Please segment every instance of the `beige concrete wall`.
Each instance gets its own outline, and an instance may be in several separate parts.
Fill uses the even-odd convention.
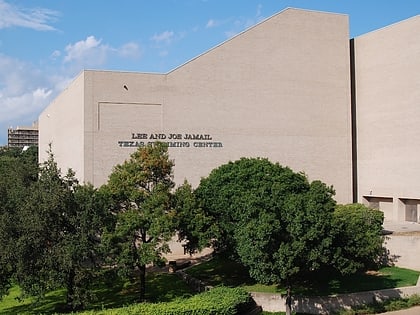
[[[84,132],[84,93],[85,89],[84,84],[84,73],[82,73],[43,111],[39,117],[39,160],[42,162],[48,158],[47,151],[50,143],[56,161],[63,172],[66,173],[68,168],[72,168],[76,172],[76,176],[80,179],[84,179],[84,167],[85,163],[84,154],[84,145],[85,141]]]
[[[405,207],[400,198],[411,199],[420,199],[419,141],[420,137],[420,125],[418,119],[420,115],[420,39],[419,35],[420,23],[420,15],[412,18],[359,37],[355,39],[355,57],[356,79],[358,177],[359,201],[364,201],[363,196],[390,197],[394,199],[392,216],[385,219],[396,220],[405,220]]]
[[[413,233],[410,235],[388,235],[385,241],[386,247],[389,251],[389,254],[395,264],[399,267],[411,269],[420,271],[420,262],[419,258],[420,248],[420,238],[419,234]]]
[[[70,107],[65,93],[57,99],[53,107],[62,107],[63,112],[56,124],[83,137],[83,143],[74,143],[76,156],[70,154],[63,165],[77,163],[82,149],[84,166],[83,179],[97,186],[105,183],[113,165],[123,162],[135,148],[124,145],[142,141],[154,141],[150,136],[157,134],[167,142],[173,133],[181,138],[169,140],[184,147],[170,147],[170,155],[175,161],[175,181],[180,184],[186,177],[194,186],[214,168],[226,162],[244,157],[264,157],[307,174],[311,180],[320,179],[337,190],[337,201],[344,203],[351,202],[351,155],[348,17],[343,15],[292,9],[287,9],[185,64],[167,74],[149,74],[99,71],[84,71],[84,95],[82,99],[79,94],[72,100],[79,106],[84,106],[83,121],[67,120],[65,113]],[[198,135],[202,140],[184,139],[186,135]],[[44,125],[50,135],[57,130]],[[146,135],[144,139],[133,139],[133,135]],[[60,140],[63,136],[61,132],[54,136]],[[70,85],[69,90],[76,88]]]
[[[348,18],[343,15],[288,9],[198,57],[168,74],[168,88],[164,111],[164,131],[206,133],[211,134],[213,140],[223,142],[223,148],[209,149],[172,149],[177,168],[175,174],[178,181],[185,177],[197,184],[201,176],[206,176],[214,167],[241,157],[264,157],[308,174],[310,179],[320,179],[336,188],[338,201],[351,202],[351,159],[349,75]]]
[[[411,296],[420,294],[420,286],[416,286],[404,287],[392,289],[369,291],[321,297],[313,296],[314,297],[292,296],[292,311],[307,314],[335,314],[343,310],[355,308],[375,303],[382,303],[390,299],[395,299],[408,298]],[[252,297],[258,305],[262,306],[263,311],[274,312],[285,312],[285,298],[279,294],[261,293],[251,293]]]
[[[85,71],[86,81],[85,106],[86,110],[85,127],[85,137],[86,141],[85,152],[86,169],[84,180],[98,186],[104,184],[115,165],[124,161],[137,148],[121,146],[120,141],[127,142],[133,141],[132,134],[142,131],[150,133],[160,133],[162,129],[162,105],[164,101],[165,89],[165,75],[122,72],[96,71]]]

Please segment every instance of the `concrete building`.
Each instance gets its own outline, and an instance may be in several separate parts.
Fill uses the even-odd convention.
[[[17,147],[22,148],[32,146],[38,146],[38,123],[34,122],[33,126],[19,126],[15,128],[8,128],[8,147]]]
[[[378,207],[385,212],[385,218],[394,221],[405,221],[420,222],[420,211],[418,206],[420,202],[420,165],[419,161],[420,147],[420,65],[420,15],[415,17],[364,35],[354,39],[355,85],[356,128],[357,148],[358,200],[374,207]]]
[[[264,157],[307,174],[310,180],[319,179],[335,188],[338,203],[363,202],[382,205],[382,197],[386,200],[397,198],[403,204],[408,197],[411,210],[417,207],[410,205],[417,195],[420,201],[420,189],[413,176],[403,184],[411,191],[403,191],[400,183],[382,183],[384,179],[393,182],[395,176],[409,175],[403,156],[398,157],[402,171],[382,174],[381,170],[389,165],[396,156],[378,161],[383,155],[371,155],[389,145],[388,151],[395,154],[395,143],[387,140],[384,132],[371,141],[372,123],[381,104],[375,93],[388,102],[388,115],[379,110],[380,114],[386,116],[386,124],[393,125],[392,117],[407,115],[397,112],[403,99],[413,111],[406,121],[397,124],[416,126],[414,113],[420,96],[414,87],[419,84],[419,55],[420,39],[413,37],[419,21],[418,17],[350,41],[347,15],[293,9],[286,9],[168,73],[156,74],[102,71],[83,71],[72,83],[39,117],[39,129],[40,161],[46,158],[45,152],[49,142],[61,169],[72,168],[81,180],[97,186],[105,183],[114,165],[121,163],[139,146],[158,140],[168,142],[170,155],[175,162],[174,177],[179,185],[186,179],[195,186],[213,169],[227,162],[244,157]],[[387,64],[396,76],[405,92],[395,96],[396,88],[391,81],[386,85],[376,80],[391,72],[381,73]],[[387,218],[398,220],[408,219],[393,212],[402,210],[393,207],[392,213],[385,209]],[[400,66],[398,55],[401,50],[412,60]],[[403,68],[408,66],[412,82],[405,83]],[[405,153],[418,150],[414,141],[411,146]],[[383,49],[389,49],[379,58],[374,57]],[[413,129],[411,141],[417,135]]]

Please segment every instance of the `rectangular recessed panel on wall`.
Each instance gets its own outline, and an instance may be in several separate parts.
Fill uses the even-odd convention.
[[[90,181],[96,185],[103,184],[115,165],[120,163],[129,158],[130,154],[139,146],[143,146],[147,144],[151,133],[160,133],[162,130],[162,106],[158,104],[132,103],[105,103],[103,102],[98,104],[97,111],[97,125],[92,134],[92,150],[90,150],[92,165],[93,178]]]
[[[400,198],[404,205],[404,217],[405,221],[412,222],[419,222],[419,213],[418,209],[419,209],[418,205],[420,204],[420,200],[418,199],[414,199]]]
[[[384,214],[384,219],[388,220],[392,219],[393,215],[393,198],[391,197],[368,196],[363,196],[366,201],[367,199],[368,205],[369,207],[373,209],[377,209],[381,210]]]
[[[146,131],[147,130],[153,129],[153,131],[160,131],[162,128],[162,108],[161,104],[141,103],[107,103],[103,102],[98,104],[98,130],[103,131],[115,131],[130,130],[133,132],[142,130]]]

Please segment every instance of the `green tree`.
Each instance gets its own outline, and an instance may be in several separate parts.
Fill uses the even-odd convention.
[[[33,296],[42,297],[48,290],[57,288],[61,285],[57,273],[58,265],[56,267],[58,246],[65,228],[65,216],[68,212],[66,209],[71,199],[71,189],[70,182],[65,182],[61,177],[60,172],[51,153],[49,158],[41,167],[38,181],[31,187],[25,203],[22,206],[17,217],[19,228],[16,243],[16,270],[15,277],[24,294]]]
[[[206,215],[212,219],[214,245],[218,251],[226,251],[236,257],[249,268],[250,276],[263,283],[278,283],[282,281],[289,281],[298,276],[317,270],[329,262],[331,242],[330,224],[335,204],[332,189],[319,181],[309,182],[304,174],[294,173],[291,169],[272,163],[266,159],[252,158],[243,158],[237,161],[226,164],[212,171],[207,178],[202,179],[195,193]]]
[[[19,226],[15,244],[16,266],[15,277],[24,294],[41,298],[50,290],[65,287],[67,291],[67,304],[70,309],[80,309],[90,298],[89,284],[98,270],[100,261],[100,241],[104,226],[104,222],[107,218],[107,199],[90,185],[80,186],[73,171],[69,170],[63,177],[50,151],[49,159],[41,167],[38,181],[31,186],[30,192],[20,210],[17,218]]]
[[[25,201],[30,187],[37,179],[38,170],[37,153],[37,147],[31,147],[27,150],[23,150],[19,148],[10,148],[4,147],[0,149],[0,297],[5,294],[10,286],[11,278],[14,272],[16,263],[15,248],[16,237],[18,233],[17,219],[19,215],[19,209]]]
[[[62,238],[58,244],[57,260],[60,279],[64,279],[64,285],[67,290],[67,304],[72,310],[82,308],[86,302],[91,301],[94,296],[92,293],[92,285],[94,280],[100,272],[103,265],[105,252],[104,253],[101,241],[102,236],[110,224],[111,220],[109,210],[109,200],[107,195],[102,190],[98,190],[89,184],[84,185],[75,185],[73,189],[73,199],[68,210],[65,220],[66,227],[63,231]]]
[[[384,216],[382,212],[376,209],[371,209],[361,204],[349,204],[347,205],[338,205],[333,215],[332,226],[334,239],[333,244],[334,249],[332,262],[336,268],[343,274],[349,274],[369,268],[375,268],[386,259],[386,250],[383,245],[384,237],[382,233]]]
[[[185,180],[184,183],[176,189],[173,195],[173,204],[176,214],[176,225],[179,241],[185,242],[185,249],[190,252],[201,251],[204,247],[211,246],[210,241],[212,233],[210,228],[212,227],[210,218],[206,216],[203,210],[199,205],[199,203],[194,193],[192,186]]]
[[[151,145],[141,147],[131,155],[130,159],[115,167],[109,178],[106,188],[112,196],[114,206],[112,210],[116,215],[116,223],[114,231],[107,238],[111,249],[110,256],[126,275],[131,275],[138,269],[140,276],[140,300],[144,300],[145,290],[146,265],[153,263],[160,265],[163,261],[162,254],[169,252],[168,242],[175,233],[175,213],[171,208],[171,190],[174,186],[172,175],[173,162],[169,158],[167,146],[158,142]]]
[[[13,147],[0,147],[0,166],[3,172],[11,172],[10,174],[4,173],[4,175],[8,175],[9,179],[15,179],[22,180],[24,185],[28,186],[33,182],[37,180],[38,176],[38,147],[34,146],[24,149]],[[14,167],[5,169],[4,166],[11,165],[9,164],[12,160],[14,163]]]

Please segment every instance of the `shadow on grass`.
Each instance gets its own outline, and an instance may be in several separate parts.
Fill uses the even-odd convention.
[[[418,272],[406,269],[394,267],[386,267],[374,272],[366,273],[366,272],[345,276],[333,271],[332,269],[310,273],[295,281],[292,286],[293,294],[305,296],[323,296],[337,294],[342,294],[373,290],[386,289],[411,285],[415,285],[419,276]],[[287,286],[282,284],[276,285],[266,285],[258,284],[249,277],[247,269],[238,263],[232,261],[224,257],[216,256],[211,260],[188,269],[188,274],[205,282],[213,286],[222,285],[234,287],[239,286],[245,287],[247,291],[278,293],[285,294]]]
[[[110,274],[104,278],[107,279],[98,284],[94,292],[98,299],[88,308],[93,309],[112,308],[124,306],[139,302],[140,290],[140,283],[137,277],[130,281],[124,280],[114,275]],[[177,275],[158,272],[148,273],[146,277],[146,292],[145,297],[147,302],[166,302],[171,301],[177,298],[188,297],[194,294],[191,290]]]
[[[134,303],[138,303],[139,299],[139,283],[137,279],[131,281],[119,278],[114,272],[107,272],[101,279],[94,283],[94,288],[93,292],[96,298],[84,309],[89,310],[99,310],[126,306]],[[146,291],[146,302],[167,302],[179,298],[188,297],[194,294],[187,285],[175,274],[155,273],[149,273],[147,276]],[[43,299],[37,303],[27,299],[21,302],[17,301],[14,297],[9,297],[8,306],[1,307],[2,301],[0,301],[0,314],[25,314],[29,315],[66,313],[65,294],[66,290],[58,290],[50,293]],[[19,293],[14,292],[14,296],[18,296]],[[19,291],[15,287],[13,291]]]
[[[374,290],[383,289],[388,289],[398,287],[399,280],[392,277],[391,274],[385,274],[380,272],[374,273],[370,273],[362,272],[351,275],[345,276],[330,270],[326,270],[324,271],[308,275],[306,279],[297,281],[293,288],[293,293],[301,295],[310,296],[319,295],[323,296],[337,294],[342,294]]]
[[[178,298],[184,298],[191,297],[194,293],[179,276],[173,274],[159,273],[148,279],[149,288],[146,292],[146,297],[147,301],[154,302],[168,302]]]
[[[221,256],[216,256],[208,261],[192,267],[188,269],[187,273],[193,277],[199,279],[212,286],[222,285],[230,287],[245,286],[255,285],[256,281],[250,278],[249,275],[248,269],[242,265],[238,263]]]
[[[17,298],[20,293],[15,293],[15,297],[11,298],[16,302],[14,303],[8,303],[11,305],[8,307],[4,307],[0,309],[0,314],[26,314],[30,315],[35,314],[50,314],[58,312],[65,308],[65,294],[64,290],[57,290],[46,295],[42,300],[36,301],[30,298],[25,299],[21,301]],[[17,288],[15,291],[20,292]]]

